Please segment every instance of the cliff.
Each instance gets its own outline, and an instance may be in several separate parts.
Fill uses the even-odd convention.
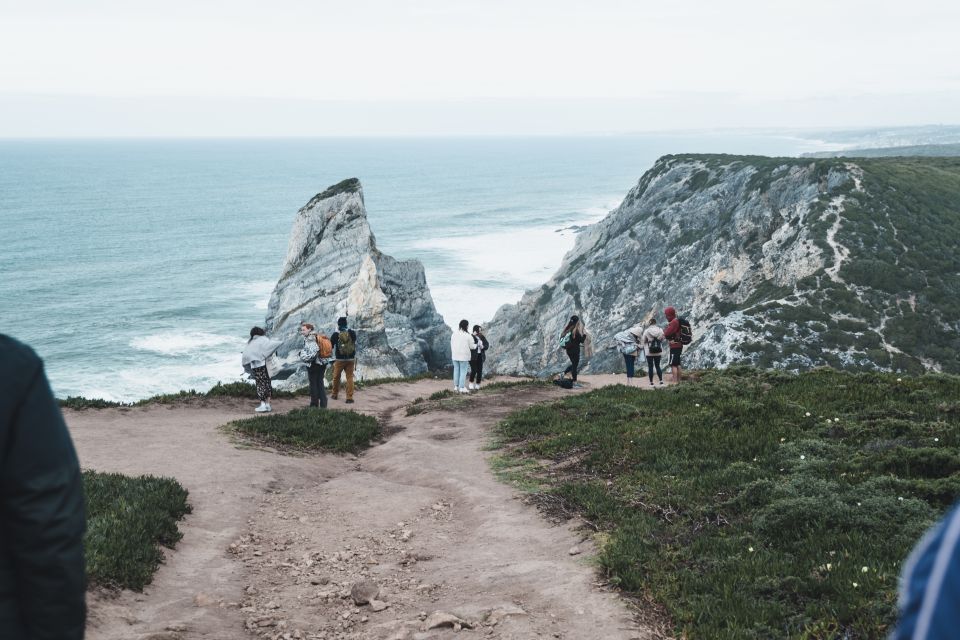
[[[580,313],[596,341],[596,355],[586,364],[586,371],[622,370],[622,357],[612,349],[612,335],[654,314],[663,322],[662,308],[671,304],[693,321],[695,341],[685,359],[689,367],[722,367],[737,363],[796,370],[825,365],[848,369],[960,371],[960,257],[956,242],[960,231],[960,158],[825,159],[821,160],[712,155],[663,156],[603,221],[584,230],[554,276],[539,289],[528,291],[517,304],[502,306],[487,327],[493,347],[488,356],[487,368],[503,373],[547,374],[559,370],[566,358],[556,347],[558,332],[572,313]]]
[[[436,310],[427,285],[422,264],[417,260],[399,261],[379,251],[368,221],[360,181],[349,179],[327,189],[310,200],[296,215],[281,276],[270,298],[266,322],[267,333],[285,342],[277,354],[285,364],[277,378],[283,388],[305,384],[305,375],[295,357],[303,342],[296,332],[301,322],[314,323],[322,334],[334,331],[338,316],[348,315],[351,327],[358,331],[358,376],[364,378],[409,376],[449,365],[450,330]]]

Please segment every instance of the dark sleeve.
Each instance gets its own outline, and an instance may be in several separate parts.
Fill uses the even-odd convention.
[[[350,331],[349,329],[349,334],[351,337],[354,343],[355,349],[359,348],[358,347],[357,342],[357,335],[355,331],[351,329]]]
[[[10,350],[3,343],[8,353],[3,362],[18,374],[13,393],[0,406],[0,420],[7,424],[0,425],[0,473],[2,538],[15,576],[20,609],[29,639],[83,639],[85,623],[85,574],[83,548],[85,525],[84,500],[79,463],[71,440],[38,358],[23,346]],[[0,382],[9,382],[9,376],[1,375]]]
[[[484,337],[481,333],[481,338],[483,345],[484,350],[488,349],[489,347],[489,343],[485,336]]]

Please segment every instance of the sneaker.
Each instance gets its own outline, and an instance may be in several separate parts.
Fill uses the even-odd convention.
[[[662,379],[659,381],[659,385],[661,386],[665,386],[665,384],[663,380]]]
[[[354,401],[353,399],[346,399],[345,403],[347,404],[351,404],[355,402]]]
[[[470,392],[470,390],[464,387],[460,389],[460,393],[465,394],[469,394]]]
[[[578,382],[574,382],[573,385],[574,388],[583,388],[583,386],[582,384]]]
[[[266,412],[270,411],[269,404],[268,406],[265,402],[261,402],[259,406],[254,409],[254,411],[259,413]]]
[[[650,387],[654,387],[655,386],[653,381],[650,381],[649,384]]]

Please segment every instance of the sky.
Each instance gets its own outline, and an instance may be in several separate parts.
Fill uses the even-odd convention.
[[[960,3],[928,0],[809,0],[799,3],[746,0],[663,2],[612,0],[357,0],[332,2],[325,0],[166,0],[160,4],[123,0],[0,0],[0,137],[67,136],[180,136],[573,134],[743,127],[811,128],[960,123]]]

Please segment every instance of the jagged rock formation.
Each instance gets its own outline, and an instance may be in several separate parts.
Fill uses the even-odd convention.
[[[802,370],[823,365],[852,369],[960,371],[960,256],[956,241],[960,236],[960,158],[826,160],[694,155],[662,157],[604,220],[583,232],[553,278],[539,289],[527,292],[517,304],[503,306],[487,326],[492,345],[486,367],[497,372],[541,375],[558,370],[567,358],[556,348],[558,332],[571,313],[580,313],[597,342],[596,355],[587,363],[586,371],[622,370],[622,357],[611,349],[613,334],[655,313],[662,323],[664,306],[673,305],[693,321],[695,338],[685,359],[692,367],[721,367],[736,363]]]
[[[364,378],[407,376],[446,366],[450,361],[450,330],[436,310],[427,285],[422,264],[417,260],[399,261],[380,252],[368,222],[360,182],[349,178],[315,196],[297,213],[281,275],[269,301],[266,323],[267,333],[285,342],[277,354],[284,364],[278,378],[282,388],[305,385],[305,374],[295,358],[303,342],[296,332],[303,321],[317,325],[320,332],[328,334],[335,329],[338,316],[349,315],[351,327],[358,331],[358,376]]]

